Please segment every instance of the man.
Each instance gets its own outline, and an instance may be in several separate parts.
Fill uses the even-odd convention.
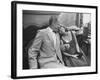
[[[45,29],[41,30],[38,31],[37,35],[28,51],[29,57],[29,63],[30,69],[43,68],[64,68],[65,66],[64,67],[64,62],[63,62],[61,53],[60,48],[60,43],[59,34],[56,32],[58,32],[59,24],[58,26],[58,21],[56,16],[51,16],[50,21],[49,19],[50,25],[50,26]]]

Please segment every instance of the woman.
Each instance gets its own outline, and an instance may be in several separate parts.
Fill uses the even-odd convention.
[[[78,30],[76,29],[78,28],[75,29],[75,27],[66,28],[68,29],[66,31],[64,27],[60,27],[59,32],[61,37],[61,41],[62,49],[61,49],[63,54],[63,58],[66,66],[71,66],[69,67],[76,66],[74,67],[81,66],[88,66],[87,60],[85,55],[81,49],[80,48],[77,41],[75,33],[76,34],[75,30]]]

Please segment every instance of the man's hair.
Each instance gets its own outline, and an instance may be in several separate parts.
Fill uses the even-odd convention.
[[[56,22],[58,21],[57,16],[56,15],[52,15],[49,20],[49,24],[51,25]]]

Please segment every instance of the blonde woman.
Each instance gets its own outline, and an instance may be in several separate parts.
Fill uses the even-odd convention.
[[[76,36],[76,32],[74,32],[80,29],[74,26],[73,28],[73,26],[65,29],[64,27],[60,27],[59,31],[60,35],[61,43],[61,48],[63,55],[63,59],[65,63],[65,65],[70,67],[75,66],[73,67],[82,66],[88,66],[87,60],[85,54],[84,53],[79,46],[77,40]]]

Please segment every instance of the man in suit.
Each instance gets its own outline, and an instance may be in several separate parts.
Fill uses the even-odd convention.
[[[57,16],[51,16],[50,21],[49,19],[50,25],[51,26],[49,26],[45,29],[39,30],[36,37],[35,38],[32,44],[29,48],[28,52],[29,58],[29,63],[30,69],[43,68],[65,68],[64,63],[62,59],[62,55],[60,49],[60,40],[58,32],[59,25],[58,24]]]

